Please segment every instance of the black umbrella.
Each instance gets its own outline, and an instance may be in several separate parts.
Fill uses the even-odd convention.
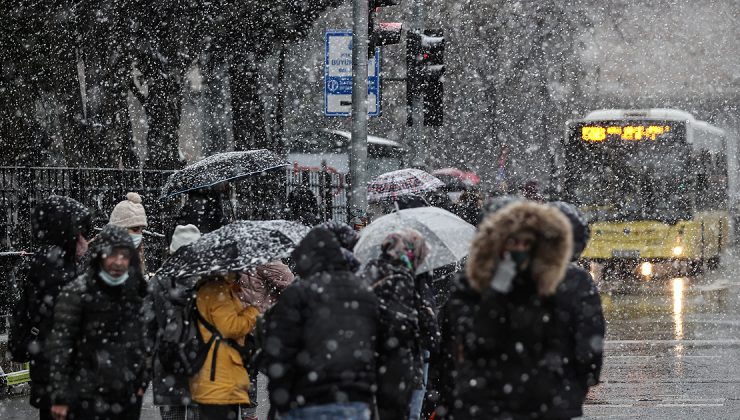
[[[168,197],[194,190],[209,187],[225,181],[232,181],[263,172],[284,167],[290,164],[278,155],[266,149],[259,149],[239,152],[228,152],[211,155],[176,172],[169,177],[162,190],[162,197]]]
[[[201,276],[224,274],[230,272],[241,271],[288,256],[310,229],[302,224],[283,220],[271,221],[238,221],[206,234],[189,246],[184,247],[167,260],[157,272],[158,277],[168,278],[174,281],[196,281]],[[194,283],[187,286],[195,286]]]

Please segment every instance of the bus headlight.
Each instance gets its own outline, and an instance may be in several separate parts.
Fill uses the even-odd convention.
[[[677,257],[682,255],[683,253],[683,247],[681,246],[674,246],[672,250],[673,255]]]
[[[640,266],[640,272],[644,277],[648,277],[652,276],[653,272],[653,268],[652,263],[645,261],[647,262],[643,262]]]

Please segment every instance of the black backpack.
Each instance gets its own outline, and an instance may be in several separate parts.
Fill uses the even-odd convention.
[[[217,355],[222,342],[225,342],[239,352],[246,368],[253,358],[254,348],[248,345],[242,346],[232,339],[224,339],[217,329],[206,320],[199,312],[196,305],[196,298],[191,298],[188,303],[186,309],[180,318],[176,314],[166,326],[160,337],[158,353],[162,367],[167,372],[179,375],[192,376],[200,372],[207,358],[210,349],[214,346],[210,375],[210,380],[215,381]],[[211,334],[210,339],[206,342],[198,327],[198,323],[204,326]]]
[[[19,296],[13,307],[11,324],[10,326],[8,342],[8,348],[11,358],[14,362],[23,363],[30,361],[31,357],[32,349],[37,346],[36,341],[38,337],[42,320],[36,304],[38,301],[37,296],[38,290],[28,279],[29,264],[23,263],[16,267],[13,277],[14,281],[14,286],[18,292]]]

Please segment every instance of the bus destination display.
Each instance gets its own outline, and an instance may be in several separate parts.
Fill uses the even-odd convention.
[[[581,127],[581,140],[589,142],[601,142],[607,140],[642,141],[653,141],[661,136],[670,132],[672,128],[668,125],[654,125],[632,124],[624,125],[590,123]]]

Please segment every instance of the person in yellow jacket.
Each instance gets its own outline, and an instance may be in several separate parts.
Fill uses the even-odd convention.
[[[241,292],[235,281],[235,275],[222,276],[206,280],[198,290],[196,304],[197,308],[204,320],[216,329],[224,340],[213,344],[200,372],[190,379],[190,389],[193,400],[199,404],[200,418],[204,420],[217,419],[238,419],[239,404],[248,404],[250,400],[248,394],[250,380],[238,350],[228,343],[229,339],[234,340],[240,345],[244,345],[245,336],[255,327],[258,309],[252,306],[245,306],[239,298]],[[211,337],[211,332],[199,321],[199,328],[204,340],[208,341]],[[213,365],[214,352],[217,359]]]

